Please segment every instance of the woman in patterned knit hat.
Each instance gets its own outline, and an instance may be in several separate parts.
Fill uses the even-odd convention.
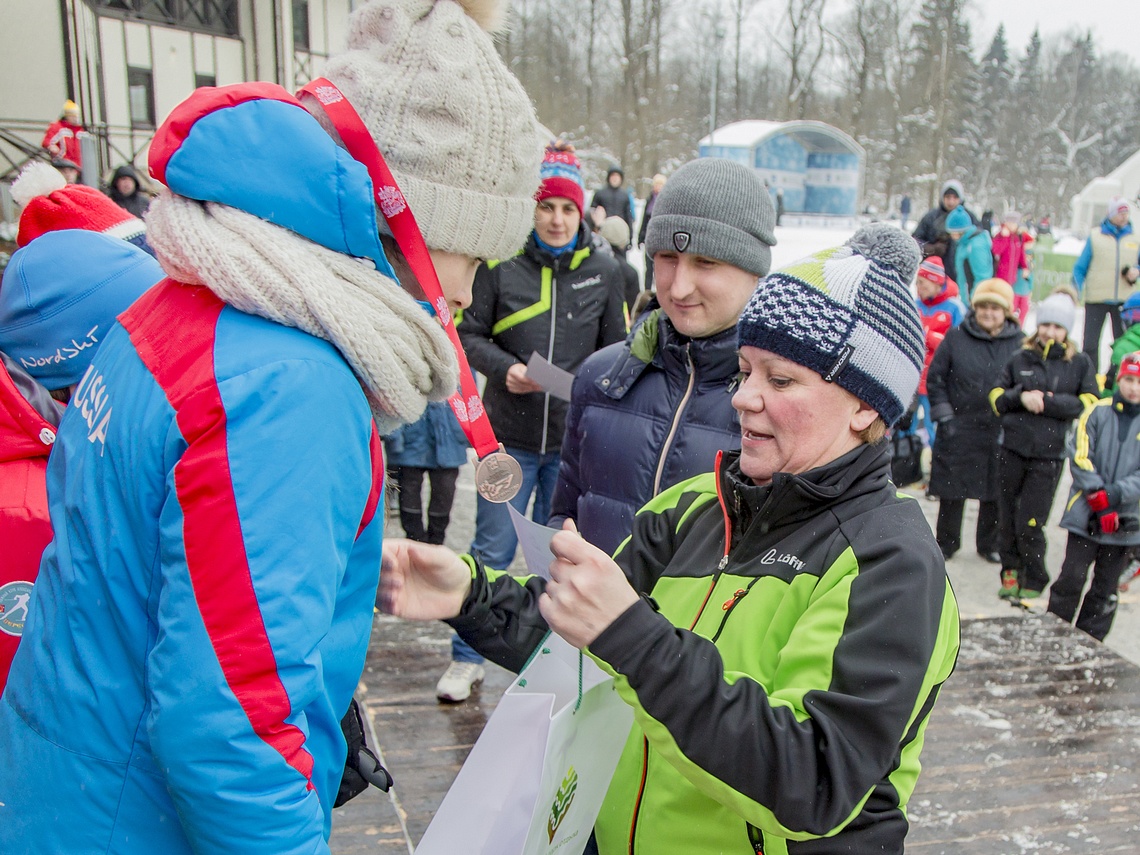
[[[635,722],[594,829],[600,854],[789,851],[903,852],[907,801],[913,792],[925,727],[941,685],[953,669],[958,647],[958,614],[940,553],[918,504],[893,486],[884,431],[899,418],[914,393],[923,361],[923,336],[909,289],[920,259],[914,242],[896,228],[876,224],[862,229],[845,246],[824,250],[763,278],[738,322],[741,377],[733,402],[740,415],[742,450],[720,455],[714,472],[677,484],[643,507],[613,559],[581,538],[570,524],[553,538],[549,582],[537,576],[516,579],[440,547],[403,543],[386,545],[381,591],[382,607],[405,618],[444,618],[479,651],[508,668],[520,670],[548,627],[584,650],[615,678],[617,692],[634,710]]]

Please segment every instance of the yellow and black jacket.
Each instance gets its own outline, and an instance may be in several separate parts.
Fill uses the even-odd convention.
[[[1087,355],[1076,350],[1071,341],[1041,345],[1033,338],[1029,338],[1023,348],[1014,353],[1004,368],[997,385],[989,394],[991,405],[1000,419],[1002,432],[1000,444],[1005,449],[1026,458],[1062,459],[1065,455],[1065,445],[1068,429],[1084,408],[1098,401],[1098,387],[1093,364]],[[1021,402],[1021,392],[1034,390],[1045,391],[1044,410],[1039,415],[1028,411]]]
[[[483,400],[497,438],[507,446],[537,453],[559,453],[568,403],[545,393],[512,394],[506,390],[506,373],[514,363],[526,364],[535,351],[558,367],[574,373],[587,356],[607,345],[623,340],[626,334],[622,275],[614,259],[591,249],[589,232],[582,224],[574,251],[555,257],[538,246],[532,233],[522,253],[512,259],[481,265],[475,276],[472,305],[465,310],[457,330],[473,368],[488,377]]]
[[[771,485],[756,487],[739,473],[737,452],[720,456],[717,470],[669,488],[638,512],[632,534],[614,556],[637,591],[645,595],[599,635],[587,652],[616,679],[617,691],[635,710],[635,723],[595,826],[601,855],[719,853],[801,855],[842,852],[902,853],[907,827],[905,807],[915,785],[925,728],[940,688],[953,669],[959,645],[958,611],[937,545],[915,499],[899,494],[889,480],[889,456],[883,443],[862,446],[833,462],[799,476],[778,474]],[[506,667],[519,670],[546,630],[536,604],[545,583],[539,577],[516,578],[489,570],[471,560],[474,587],[453,627],[478,650]]]

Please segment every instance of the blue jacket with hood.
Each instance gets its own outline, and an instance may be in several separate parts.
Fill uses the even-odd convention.
[[[106,337],[63,418],[48,469],[48,497],[55,537],[45,554],[24,636],[0,705],[0,753],[9,772],[0,777],[0,820],[7,852],[208,853],[327,853],[333,804],[344,767],[345,743],[339,726],[363,669],[381,560],[383,462],[378,435],[360,382],[335,347],[301,331],[238,311],[204,288],[163,280],[131,307]],[[151,169],[179,194],[243,208],[343,253],[368,257],[385,270],[367,172],[338,148],[292,95],[266,83],[199,90],[172,114],[151,145]],[[253,185],[275,158],[273,186]]]

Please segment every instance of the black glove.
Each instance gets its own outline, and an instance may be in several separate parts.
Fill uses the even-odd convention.
[[[348,710],[340,722],[347,745],[345,767],[334,807],[339,807],[365,790],[372,784],[386,793],[393,784],[393,779],[386,769],[381,765],[373,752],[367,747],[362,718],[357,701],[353,699]]]

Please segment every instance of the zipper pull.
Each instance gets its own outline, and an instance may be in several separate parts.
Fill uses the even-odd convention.
[[[734,593],[728,600],[726,600],[722,606],[722,610],[727,612],[748,592],[743,589],[737,589]]]
[[[729,557],[726,553],[721,559],[717,566],[717,571],[718,573],[724,570],[727,565]]]

